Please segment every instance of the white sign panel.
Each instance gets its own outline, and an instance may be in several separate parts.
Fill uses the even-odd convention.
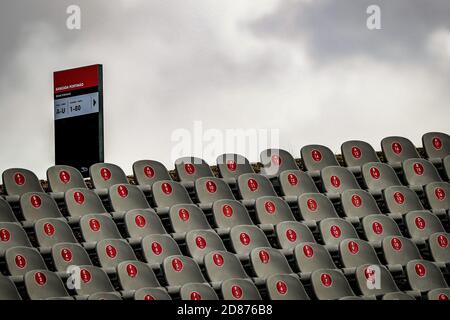
[[[82,95],[63,98],[56,99],[54,102],[55,116],[55,120],[74,117],[99,112],[99,92],[94,92],[96,93],[91,93]]]

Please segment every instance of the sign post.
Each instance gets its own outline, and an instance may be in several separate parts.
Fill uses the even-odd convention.
[[[75,167],[86,177],[88,174],[88,169],[92,164],[104,161],[103,104],[103,92],[102,65],[94,65],[73,69],[54,72],[54,112],[55,134],[55,164],[68,165]]]

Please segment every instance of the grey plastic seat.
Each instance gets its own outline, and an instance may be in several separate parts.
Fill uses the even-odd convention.
[[[449,181],[450,179],[450,155],[445,157],[443,162],[444,172],[447,180],[445,181]]]
[[[134,300],[171,300],[170,296],[165,289],[161,288],[141,288],[143,289],[136,290],[134,296]]]
[[[179,183],[174,181],[168,180],[162,180],[154,183],[152,190],[153,198],[157,207],[157,212],[168,212],[169,208],[174,205],[179,204],[188,204],[193,203],[188,193],[184,187]]]
[[[382,300],[414,300],[416,299],[412,296],[406,293],[402,292],[392,292],[390,293],[385,294],[382,296]]]
[[[63,165],[56,165],[47,169],[46,173],[49,186],[50,190],[54,193],[62,193],[61,197],[63,197],[63,193],[73,188],[87,188],[86,184],[82,175],[79,170],[71,166]]]
[[[233,200],[235,199],[233,194],[230,188],[227,183],[223,180],[218,178],[212,177],[204,177],[196,180],[195,183],[195,190],[201,207],[210,208],[215,201],[228,199]]]
[[[151,209],[135,209],[127,212],[124,217],[125,227],[130,238],[134,240],[139,240],[150,234],[165,234],[167,233],[160,219],[156,213]]]
[[[287,252],[291,252],[298,244],[306,242],[315,242],[315,239],[310,229],[304,224],[300,222],[296,221],[283,221],[285,222],[278,223],[275,227],[275,231],[276,237],[279,247],[283,249]]]
[[[221,292],[224,299],[225,300],[262,300],[259,292],[254,283],[249,280],[245,279],[228,279],[223,282],[221,286]]]
[[[362,219],[362,226],[365,234],[368,241],[374,245],[379,246],[385,237],[390,236],[402,236],[401,232],[397,224],[391,217],[385,215],[376,214],[367,216]]]
[[[383,190],[391,186],[400,186],[402,185],[400,181],[393,168],[387,164],[378,162],[371,162],[363,165],[362,170],[362,174],[364,182],[371,193],[379,193]]]
[[[284,200],[278,197],[271,196],[259,197],[261,198],[256,199],[255,206],[256,214],[257,218],[262,225],[274,225],[284,221],[296,221],[289,206]]]
[[[142,288],[155,287],[161,287],[153,271],[150,266],[143,262],[139,261],[121,261],[117,266],[117,274],[118,278],[121,288],[125,291],[133,291],[138,290]]]
[[[405,223],[412,240],[417,241],[423,241],[428,239],[433,233],[440,232],[445,232],[444,228],[439,218],[428,211],[424,210],[410,211],[405,217]]]
[[[346,217],[359,219],[373,214],[382,214],[375,200],[371,194],[366,191],[357,189],[358,190],[347,190],[342,193],[341,198],[341,202],[344,214],[346,215]]]
[[[421,187],[429,183],[434,182],[438,182],[442,181],[436,168],[430,161],[423,159],[408,159],[402,162],[402,166],[405,178],[408,184],[413,187]]]
[[[389,164],[392,166],[399,167],[404,160],[412,158],[421,158],[412,142],[408,139],[403,137],[396,136],[386,137],[381,142],[381,147],[388,165]]]
[[[380,161],[375,151],[371,145],[366,142],[357,140],[351,140],[344,142],[341,146],[341,152],[346,166],[352,168],[357,167],[361,167],[365,164],[369,162],[380,162]]]
[[[154,183],[158,181],[167,180],[171,180],[171,177],[165,166],[161,163],[157,161],[153,160],[141,160],[134,162],[132,167],[134,176],[139,186],[147,186],[151,188]]]
[[[122,300],[122,299],[121,295],[117,292],[98,292],[88,296],[87,300]]]
[[[429,244],[431,255],[434,261],[440,263],[450,263],[450,249],[449,245],[450,233],[439,232],[437,233],[433,233],[429,238]]]
[[[47,270],[47,267],[43,259],[38,250],[34,248],[18,246],[18,247],[9,248],[6,252],[5,255],[6,264],[10,275],[15,276],[24,276],[28,271],[37,270]]]
[[[104,292],[114,292],[114,288],[108,276],[103,269],[95,266],[89,265],[85,265],[83,266],[79,266],[79,276],[80,280],[79,282],[80,286],[75,288],[76,293],[81,296],[91,295],[95,293]]]
[[[75,188],[68,190],[65,194],[65,201],[68,213],[73,220],[79,220],[82,216],[90,214],[103,214],[108,213],[98,195],[92,190],[86,189]]]
[[[211,230],[193,230],[186,233],[186,243],[187,249],[190,255],[197,263],[202,264],[206,254],[212,251],[226,251],[225,247],[221,239],[217,234],[217,233]]]
[[[354,189],[361,189],[354,175],[347,169],[343,167],[337,166],[329,166],[321,169],[321,178],[324,188],[328,194],[342,194],[345,190]]]
[[[337,213],[330,199],[323,194],[317,193],[306,193],[301,195],[298,199],[298,205],[300,212],[301,217],[306,221],[320,221],[327,218],[331,218],[338,217]]]
[[[376,265],[382,265],[376,253],[372,246],[367,242],[363,240],[357,239],[345,239],[339,243],[339,251],[342,262],[345,268],[356,268],[360,266],[365,264]]]
[[[406,269],[406,273],[408,281],[412,289],[416,291],[422,292],[426,292],[433,289],[446,288],[448,287],[442,274],[441,270],[436,265],[429,261],[423,260],[413,260],[407,263]]]
[[[399,289],[394,280],[391,274],[385,266],[381,265],[376,265],[366,264],[357,267],[355,275],[357,282],[358,286],[360,290],[364,296],[379,296],[384,295],[388,293],[395,292],[399,292]]]
[[[35,193],[31,192],[23,194],[20,198],[20,205],[22,213],[26,221],[30,223],[33,223],[42,218],[61,218],[63,217],[54,199],[45,193]]]
[[[199,178],[204,177],[214,177],[214,176],[208,164],[202,159],[194,157],[183,157],[175,160],[175,169],[182,184],[187,187],[192,187],[194,182]]]
[[[109,192],[109,196],[112,208],[116,212],[124,212],[135,209],[145,209],[150,208],[150,206],[146,199],[144,194],[137,186],[128,184],[118,184],[110,187]]]
[[[270,181],[265,176],[258,174],[244,174],[238,177],[238,186],[241,197],[245,200],[255,200],[260,197],[265,196],[277,196],[277,195]]]
[[[149,235],[142,239],[141,246],[144,258],[146,262],[152,265],[158,265],[162,264],[165,258],[169,256],[176,255],[181,255],[181,252],[177,244],[173,238],[166,234],[152,234],[154,235]]]
[[[7,222],[2,222],[0,225],[0,256],[4,256],[6,250],[10,248],[18,246],[22,246],[31,247],[31,244],[29,240],[27,235],[24,230],[21,226],[15,223]]]
[[[233,254],[229,252],[225,251],[211,251],[205,255],[204,260],[204,264],[208,277],[212,283],[220,283],[228,279],[243,278],[249,278],[243,267],[239,259]]]
[[[59,276],[52,272],[47,270],[33,270],[35,271],[30,271],[25,274],[24,279],[25,286],[27,293],[31,300],[37,300],[49,298],[60,297],[68,297],[69,295],[65,288],[63,283]]]
[[[221,177],[228,183],[235,183],[238,177],[243,174],[250,173],[254,173],[253,168],[249,162],[244,156],[237,154],[223,154],[218,156],[216,161],[219,172]]]
[[[407,238],[400,236],[389,236],[384,238],[382,245],[384,256],[388,265],[398,265],[405,266],[409,261],[417,259],[423,259],[419,251],[414,242]]]
[[[179,205],[175,205],[170,208],[169,215],[172,227],[175,233],[182,235],[183,238],[185,233],[192,230],[203,229],[212,229],[208,222],[205,215],[202,210],[198,207],[192,204],[181,204]]]
[[[420,200],[415,192],[408,188],[403,186],[392,186],[384,190],[384,199],[389,212],[395,216],[400,216],[404,215],[409,212],[415,210],[424,210],[423,206]]]
[[[430,206],[431,210],[435,213],[444,213],[450,209],[450,184],[446,182],[433,182],[426,185],[424,189],[427,201]]]
[[[296,246],[294,251],[295,261],[299,269],[303,275],[310,275],[314,271],[318,269],[336,269],[336,266],[330,254],[326,248],[319,244],[311,242],[306,242],[300,244]]]
[[[86,251],[80,244],[76,243],[58,243],[53,246],[51,252],[52,260],[55,267],[57,271],[62,272],[67,272],[69,266],[75,265],[76,266],[89,265],[93,265]]]
[[[181,300],[219,300],[217,295],[213,288],[207,284],[199,283],[188,283],[183,285],[180,289],[180,294]]]
[[[17,223],[18,221],[12,209],[8,203],[7,201],[2,198],[0,198],[0,222],[15,222]]]
[[[286,201],[291,202],[296,201],[297,197],[305,193],[319,193],[318,189],[313,180],[308,174],[302,171],[298,170],[288,170],[280,173],[279,179],[280,183],[280,188],[283,195]]]
[[[438,289],[434,289],[429,291],[427,295],[428,300],[433,300],[448,301],[450,298],[450,288],[440,288]]]
[[[327,269],[320,269],[313,272],[311,276],[311,281],[314,292],[316,296],[319,300],[332,300],[355,295],[343,273],[339,270]]]
[[[188,283],[205,283],[206,281],[203,276],[198,265],[193,259],[185,256],[177,255],[175,256],[170,256],[164,259],[163,266],[164,275],[167,282],[169,286],[181,286]]]
[[[260,154],[260,159],[263,166],[261,173],[266,175],[269,177],[276,177],[280,175],[280,173],[286,170],[297,170],[299,169],[294,158],[290,153],[285,150],[281,149],[265,149]]]
[[[216,224],[220,229],[228,230],[233,227],[239,225],[249,225],[253,224],[248,212],[244,205],[238,201],[234,200],[219,200],[214,202],[212,207],[213,217]]]
[[[450,154],[450,136],[447,134],[439,132],[427,132],[422,137],[422,143],[423,147],[428,159],[432,160],[439,159],[440,161]]]
[[[253,225],[242,225],[233,227],[230,232],[230,238],[233,249],[237,254],[244,256],[248,256],[254,248],[265,247],[270,247],[268,240],[263,231],[259,228]]]
[[[88,214],[90,215],[84,215],[80,220],[80,224],[81,232],[86,243],[95,243],[101,240],[106,239],[121,239],[122,237],[116,225],[111,218],[111,217],[104,215]]]
[[[352,224],[345,220],[340,218],[326,218],[328,219],[320,220],[319,227],[323,242],[327,245],[332,246],[338,246],[342,240],[349,239],[358,239],[359,237],[355,229]]]
[[[0,300],[22,300],[22,299],[19,293],[12,280],[5,276],[0,274]]]
[[[292,274],[293,272],[287,261],[285,257],[281,252],[276,249],[269,247],[265,247],[261,248],[256,248],[251,251],[250,258],[255,274],[260,278],[266,279],[270,276],[274,274]]]
[[[310,300],[302,284],[298,278],[292,275],[277,275],[275,274],[268,277],[266,281],[266,285],[268,293],[270,300]]]
[[[129,244],[125,240],[117,239],[105,239],[98,242],[96,246],[96,251],[101,267],[105,269],[108,272],[117,267],[118,264],[124,261],[136,261],[137,258],[133,250]]]
[[[49,252],[51,247],[56,244],[64,242],[73,243],[78,243],[70,227],[64,220],[55,218],[44,218],[37,221],[34,226],[34,230],[36,235],[36,238],[41,250],[45,250]]]
[[[108,163],[98,163],[90,166],[89,170],[89,174],[93,185],[95,189],[101,190],[101,193],[106,193],[109,188],[114,185],[119,184],[128,184],[128,180],[123,170],[118,166],[114,164]]]
[[[335,156],[331,150],[327,147],[322,145],[308,145],[303,147],[302,147],[300,151],[302,159],[306,169],[310,174],[314,176],[318,176],[318,173],[324,168],[328,166],[340,166]]]
[[[4,171],[2,175],[3,185],[4,191],[7,195],[6,200],[18,201],[20,196],[28,192],[44,192],[39,180],[35,174],[31,171],[26,169],[18,168],[11,168]]]

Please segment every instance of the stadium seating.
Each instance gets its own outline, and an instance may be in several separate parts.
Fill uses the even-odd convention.
[[[46,180],[40,181],[34,173],[26,169],[13,168],[4,170],[0,201],[0,300],[218,300],[264,300],[448,300],[450,296],[450,136],[436,131],[422,135],[422,148],[418,148],[407,138],[389,137],[382,140],[380,153],[366,142],[355,140],[345,141],[338,156],[324,145],[308,145],[300,149],[301,160],[281,149],[262,150],[260,163],[252,164],[243,156],[231,153],[218,156],[216,166],[210,166],[202,159],[192,157],[178,158],[172,171],[156,160],[139,160],[132,164],[132,176],[127,176],[121,168],[111,163],[100,163],[91,166],[86,180],[74,167],[59,165],[48,168]]]

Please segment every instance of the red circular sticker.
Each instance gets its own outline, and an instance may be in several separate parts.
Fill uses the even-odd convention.
[[[96,232],[100,230],[100,223],[97,219],[93,218],[89,220],[89,225],[91,229],[91,230]]]
[[[120,197],[125,198],[128,196],[128,191],[127,187],[123,185],[119,185],[117,189],[117,192]]]
[[[280,156],[278,155],[272,155],[271,159],[272,163],[276,166],[280,166],[282,162],[282,160]]]
[[[369,170],[372,177],[372,178],[376,179],[379,179],[380,177],[380,173],[379,169],[375,167],[371,167],[370,170]]]
[[[359,195],[355,194],[353,196],[352,194],[351,200],[354,207],[359,208],[362,204],[362,199]]]
[[[235,286],[232,286],[231,290],[232,294],[235,299],[241,299],[243,295],[243,291],[241,287],[237,285],[233,285]]]
[[[266,212],[270,214],[274,214],[276,210],[276,208],[275,204],[271,201],[266,201],[264,205]]]
[[[109,258],[114,259],[117,255],[117,251],[115,247],[111,245],[107,245],[105,248],[105,251],[106,253]]]
[[[162,252],[162,247],[158,242],[154,241],[153,243],[152,241],[151,248],[152,250],[155,255],[160,255]]]
[[[17,267],[21,269],[25,268],[26,264],[27,264],[26,261],[25,257],[21,255],[16,255],[15,259],[15,263]]]
[[[426,269],[424,265],[420,263],[417,263],[415,266],[415,270],[416,274],[420,277],[424,277],[426,274]]]
[[[203,249],[207,246],[205,238],[201,236],[197,236],[195,240],[196,244],[199,249]]]
[[[67,262],[73,261],[72,260],[72,255],[73,257],[71,250],[70,250],[66,248],[62,248],[60,252],[60,254],[63,260]]]
[[[135,216],[135,223],[137,227],[141,228],[145,227],[146,223],[146,220],[144,216],[139,214]]]
[[[391,239],[391,245],[393,249],[397,251],[401,250],[402,246],[402,241],[398,238],[395,237]]]
[[[316,211],[318,207],[318,205],[316,201],[312,198],[311,198],[307,200],[307,206],[309,211]]]
[[[353,146],[351,150],[352,156],[356,159],[360,159],[362,155],[362,153],[360,149],[361,148],[359,148],[355,146]]]
[[[251,178],[251,179],[248,180],[247,184],[249,189],[253,192],[258,189],[258,184],[256,180]]]
[[[441,293],[440,295],[439,293],[438,300],[442,301],[446,301],[450,299],[449,298],[446,294]]]
[[[349,241],[348,244],[348,250],[353,254],[357,254],[359,251],[359,245],[354,241]]]
[[[132,265],[131,263],[126,266],[126,270],[129,277],[133,278],[137,276],[138,272],[137,268],[133,263]]]
[[[374,233],[379,235],[383,233],[383,227],[381,223],[377,221],[374,221],[372,224],[372,228],[374,232]]]
[[[400,143],[399,142],[395,142],[391,144],[392,151],[396,154],[400,154],[402,151],[402,147]]]
[[[436,150],[440,150],[442,147],[442,142],[440,138],[439,137],[435,137],[432,139],[432,143],[434,147]]]
[[[143,170],[144,173],[147,178],[151,179],[153,178],[155,174],[154,169],[150,166],[145,166]]]
[[[53,236],[55,232],[55,228],[52,224],[48,223],[45,223],[43,227],[44,233],[48,236]]]
[[[217,187],[214,181],[208,180],[205,185],[206,186],[206,190],[210,193],[215,193],[217,191]]]
[[[212,259],[213,257],[213,261],[216,266],[221,267],[224,263],[224,259],[222,255],[218,253],[214,253]]]
[[[332,284],[332,279],[331,275],[327,273],[323,273],[322,275],[321,273],[321,278],[320,278],[323,285],[323,286],[328,287],[330,287]]]
[[[286,232],[286,238],[291,242],[295,242],[297,238],[297,236],[296,232],[292,229],[287,229]]]
[[[339,177],[338,177],[334,175],[332,177],[331,175],[330,181],[333,187],[337,188],[340,187],[341,183]]]
[[[47,281],[47,279],[44,273],[40,272],[36,272],[34,276],[35,280],[36,283],[41,286],[45,285]]]
[[[338,226],[334,225],[333,224],[330,228],[330,232],[331,234],[334,238],[338,238],[340,237],[342,232],[341,233],[341,229]]]
[[[269,253],[265,250],[260,250],[259,253],[259,257],[261,262],[265,264],[267,264],[268,263],[270,258]]]
[[[285,295],[286,294],[288,289],[286,283],[283,281],[278,281],[276,284],[276,288],[279,294]]]
[[[88,270],[84,269],[81,269],[80,272],[80,277],[83,282],[86,283],[90,282],[90,281],[92,277],[91,278],[91,274]]]
[[[17,185],[21,186],[25,184],[25,179],[24,175],[23,175],[20,173],[15,173],[14,176],[14,180]]]
[[[232,172],[236,171],[237,165],[235,161],[233,160],[228,160],[227,163],[227,167],[229,171],[234,171]]]
[[[303,252],[306,257],[310,258],[314,255],[314,251],[312,247],[308,245],[304,245],[303,248]]]
[[[191,291],[190,298],[192,300],[202,300],[202,298],[200,294],[201,293],[199,293],[195,291],[193,291],[192,293]]]
[[[443,248],[447,248],[448,246],[448,239],[444,234],[440,234],[437,238],[438,245]]]
[[[179,216],[182,221],[188,221],[190,216],[189,212],[185,208],[181,208],[179,211]]]
[[[168,195],[172,193],[172,187],[168,182],[167,184],[166,182],[161,184],[161,189],[164,194]]]
[[[416,217],[415,220],[415,224],[417,227],[417,228],[422,230],[423,229],[426,227],[426,223],[424,219],[421,217]]]
[[[186,163],[184,166],[184,169],[186,173],[190,175],[195,173],[195,167],[194,165],[190,163]]]
[[[437,187],[434,192],[437,199],[441,201],[445,199],[446,195],[445,191],[443,191],[445,190],[439,187]]]
[[[85,199],[85,197],[83,193],[78,191],[75,191],[73,195],[75,202],[81,205],[84,203]]]
[[[8,230],[3,228],[4,229],[0,229],[0,240],[3,242],[7,242],[9,241],[11,237],[10,236],[10,232]]]
[[[106,181],[110,180],[112,175],[111,174],[110,170],[108,168],[104,168],[104,167],[100,169],[100,174],[102,178]]]
[[[413,169],[416,175],[423,175],[424,172],[424,168],[422,164],[417,162],[413,164]]]
[[[291,173],[287,175],[287,177],[288,181],[291,186],[296,186],[298,183],[298,179],[296,175]]]
[[[181,260],[177,258],[174,258],[172,261],[172,265],[173,269],[177,272],[180,272],[183,268],[183,264]]]
[[[30,202],[33,207],[35,208],[39,208],[41,206],[42,202],[41,198],[39,197],[41,196],[36,195],[32,195],[30,198]]]
[[[223,215],[227,217],[231,217],[233,214],[233,208],[229,205],[224,205],[222,208]]]
[[[151,295],[146,295],[145,297],[144,295],[144,300],[157,300]]]
[[[250,238],[248,234],[244,232],[243,231],[240,235],[240,241],[243,245],[247,246],[250,242]]]
[[[311,151],[311,155],[313,160],[317,162],[320,162],[322,160],[322,156],[321,152],[315,149]]]
[[[402,205],[404,203],[405,199],[404,195],[400,192],[395,192],[393,196],[396,203],[399,203],[397,204]]]
[[[59,178],[62,183],[66,184],[70,182],[71,176],[70,178],[70,173],[67,171],[63,170],[59,172]]]

